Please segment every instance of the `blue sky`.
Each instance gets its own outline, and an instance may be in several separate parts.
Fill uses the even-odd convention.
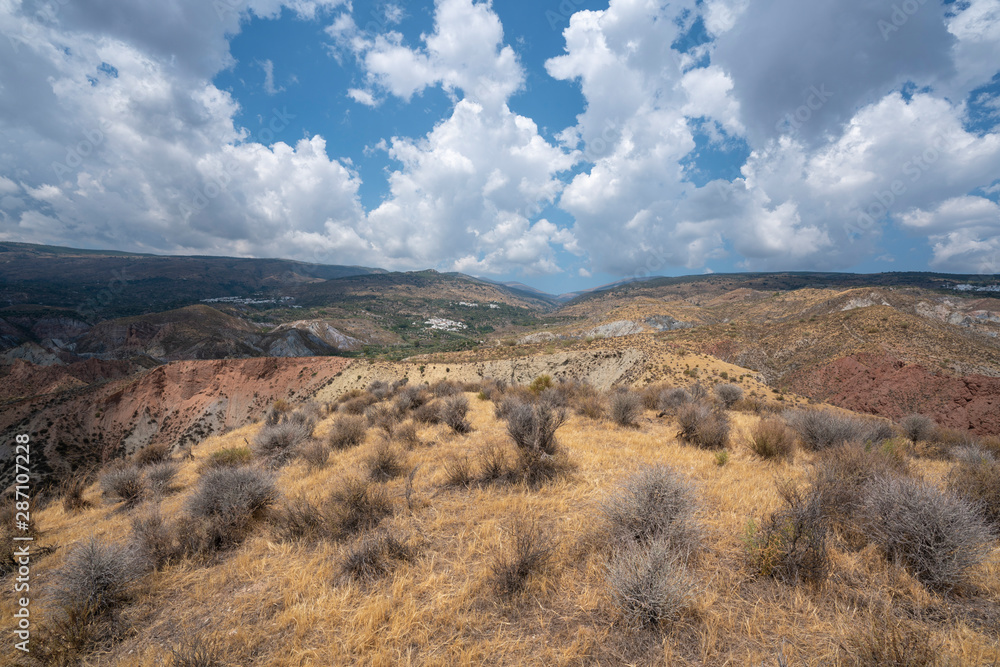
[[[486,2],[459,0],[402,3],[337,0],[170,0],[148,5],[89,0],[12,0],[0,12],[0,239],[161,253],[272,256],[403,270],[450,269],[562,293],[632,276],[768,270],[1000,272],[1000,0],[937,3],[854,0],[749,0]]]

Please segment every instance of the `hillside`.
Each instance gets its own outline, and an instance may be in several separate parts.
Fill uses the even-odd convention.
[[[462,386],[436,382],[416,392],[405,386],[374,385],[317,407],[304,404],[286,424],[309,423],[290,444],[263,447],[281,429],[257,423],[198,439],[188,459],[110,467],[101,478],[36,512],[32,623],[36,664],[287,666],[296,665],[414,664],[875,665],[895,664],[988,665],[1000,660],[1000,550],[994,536],[974,532],[984,524],[950,493],[952,474],[986,463],[955,463],[940,444],[932,458],[895,437],[866,452],[863,447],[814,452],[801,442],[788,458],[762,459],[748,447],[755,428],[776,409],[768,402],[724,411],[731,429],[724,449],[706,449],[678,437],[679,417],[641,409],[633,426],[620,426],[593,408],[607,409],[615,394],[559,383],[546,400],[567,402],[568,420],[556,429],[553,458],[526,459],[495,412],[508,396],[490,383]],[[957,536],[956,519],[968,525],[956,588],[944,587],[904,558],[886,557],[876,514],[860,542],[855,532],[862,518],[831,520],[878,490],[851,480],[851,456],[895,479],[892,494],[914,489],[956,510],[940,535]],[[85,616],[69,616],[90,589],[87,569],[112,557],[101,581],[113,595]],[[429,423],[414,398],[436,407],[467,402],[466,427]],[[2,587],[0,630],[10,634],[16,604],[11,586]],[[129,476],[142,480],[138,497],[124,503],[111,489]],[[419,370],[384,362],[374,373],[390,381]],[[821,498],[822,483],[840,492],[821,514],[809,508]],[[264,392],[281,378],[264,375],[247,388]],[[780,492],[773,480],[794,484],[805,500]],[[535,400],[522,388],[507,392],[518,401]],[[214,503],[230,503],[226,514],[212,514]],[[331,377],[344,382],[356,377],[352,369]],[[346,438],[358,421],[364,426],[355,441]],[[368,418],[350,416],[369,403]],[[460,371],[435,368],[434,378]]]

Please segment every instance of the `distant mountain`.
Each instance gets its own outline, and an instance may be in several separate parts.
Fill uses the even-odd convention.
[[[191,305],[207,299],[226,297],[272,296],[291,286],[357,275],[380,273],[385,270],[366,267],[323,265],[280,259],[255,259],[200,256],[161,256],[109,251],[80,250],[68,248],[0,242],[0,305],[14,306],[33,305],[70,309],[88,321],[158,312]]]

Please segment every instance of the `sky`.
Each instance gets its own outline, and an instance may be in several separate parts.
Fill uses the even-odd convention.
[[[775,270],[1000,272],[1000,0],[681,0],[523,0],[410,2],[330,0],[0,0],[0,240],[155,253],[274,257],[405,270],[459,271],[495,280],[515,280],[558,294],[632,277]]]

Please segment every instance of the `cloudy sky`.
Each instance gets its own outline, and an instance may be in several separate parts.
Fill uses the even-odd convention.
[[[405,3],[340,0],[0,0],[0,239],[171,254],[274,256],[403,270],[432,268],[521,281],[558,293],[635,275],[771,270],[1000,272],[1000,0],[685,0],[669,3],[646,0],[443,0]]]

